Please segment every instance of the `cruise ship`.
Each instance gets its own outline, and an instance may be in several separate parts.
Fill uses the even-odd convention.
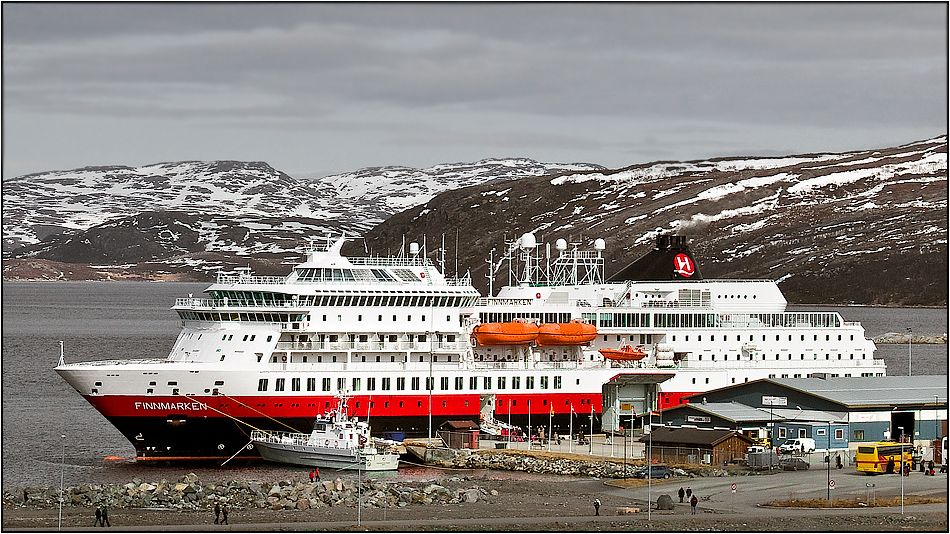
[[[604,240],[596,239],[589,250],[559,238],[554,245],[540,244],[530,232],[513,242],[492,269],[508,268],[509,282],[494,295],[481,296],[468,275],[450,278],[414,243],[396,257],[343,257],[345,236],[307,244],[304,260],[285,277],[255,276],[248,270],[220,274],[204,295],[178,298],[172,309],[181,318],[181,332],[166,358],[66,363],[63,357],[55,370],[130,440],[140,461],[227,459],[236,454],[255,456],[249,437],[253,430],[309,431],[316,416],[334,409],[338,393],[348,394],[350,415],[368,421],[375,436],[388,431],[424,437],[448,420],[496,420],[519,426],[552,422],[556,432],[600,430],[602,414],[616,401],[609,387],[619,376],[655,382],[659,391],[640,412],[679,405],[685,396],[755,379],[824,376],[884,376],[887,369],[859,323],[844,321],[836,311],[787,312],[785,299],[774,280],[704,280],[684,236],[659,235],[654,249],[607,280],[604,276]],[[627,405],[627,424],[636,424],[639,415]]]

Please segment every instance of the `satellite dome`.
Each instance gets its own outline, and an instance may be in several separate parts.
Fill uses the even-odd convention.
[[[604,239],[600,238],[599,238],[594,241],[594,249],[600,251],[605,250],[606,246]]]
[[[557,239],[555,244],[555,248],[558,250],[562,251],[567,250],[567,244],[566,240],[562,239]]]
[[[532,233],[528,232],[528,233],[523,234],[519,240],[521,249],[526,249],[533,248],[537,246],[536,238]]]

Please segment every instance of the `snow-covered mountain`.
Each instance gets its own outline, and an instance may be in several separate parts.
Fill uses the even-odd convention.
[[[3,257],[42,258],[64,262],[96,263],[101,265],[164,261],[165,267],[178,271],[192,269],[210,273],[229,264],[229,256],[244,262],[264,258],[277,262],[294,257],[307,238],[323,236],[326,232],[360,234],[394,214],[448,189],[566,171],[603,170],[596,164],[545,164],[526,159],[492,159],[471,163],[445,164],[426,169],[379,167],[312,180],[297,180],[261,162],[214,161],[162,163],[135,168],[123,166],[97,167],[25,175],[3,182]]]
[[[397,249],[403,235],[428,234],[430,244],[446,238],[450,265],[470,267],[475,283],[487,290],[487,258],[494,247],[496,260],[508,240],[530,231],[547,243],[559,238],[589,244],[598,237],[605,239],[608,277],[651,248],[658,231],[688,235],[706,277],[779,279],[791,301],[926,304],[947,304],[947,137],[940,137],[899,147],[837,154],[815,154],[774,158],[725,158],[705,161],[656,163],[609,171],[587,171],[532,178],[445,192],[426,203],[392,217],[366,235],[366,246],[376,250]],[[496,285],[507,280],[507,269],[496,275]],[[460,258],[451,258],[457,248]]]

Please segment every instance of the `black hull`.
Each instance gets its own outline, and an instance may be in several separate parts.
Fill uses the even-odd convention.
[[[285,426],[267,418],[246,419],[241,422],[226,418],[216,417],[190,418],[176,415],[176,419],[133,417],[112,417],[108,420],[131,442],[136,451],[137,460],[145,462],[163,462],[194,461],[219,462],[235,456],[233,462],[260,461],[260,455],[253,447],[249,448],[251,431],[255,429],[309,433],[313,425],[313,418],[292,418],[281,420]],[[373,436],[382,437],[387,432],[402,432],[407,437],[427,437],[429,433],[428,417],[390,417],[369,418]],[[473,421],[472,415],[444,416],[432,416],[432,435],[447,421]],[[566,436],[570,427],[569,416],[557,415],[551,419],[554,431]],[[590,433],[590,417],[574,415],[573,431]],[[543,415],[532,415],[530,422],[534,428],[543,427],[547,433],[549,418]],[[528,417],[524,415],[512,415],[511,424],[524,428],[528,427]],[[594,431],[600,431],[599,416],[594,418]],[[503,416],[498,419],[507,423],[509,417]]]

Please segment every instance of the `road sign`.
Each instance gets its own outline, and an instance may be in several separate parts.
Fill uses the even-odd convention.
[[[736,483],[732,483],[731,486],[732,493],[736,493],[737,489],[737,485]]]
[[[835,481],[833,480],[829,480],[829,488],[834,489],[835,485]]]

